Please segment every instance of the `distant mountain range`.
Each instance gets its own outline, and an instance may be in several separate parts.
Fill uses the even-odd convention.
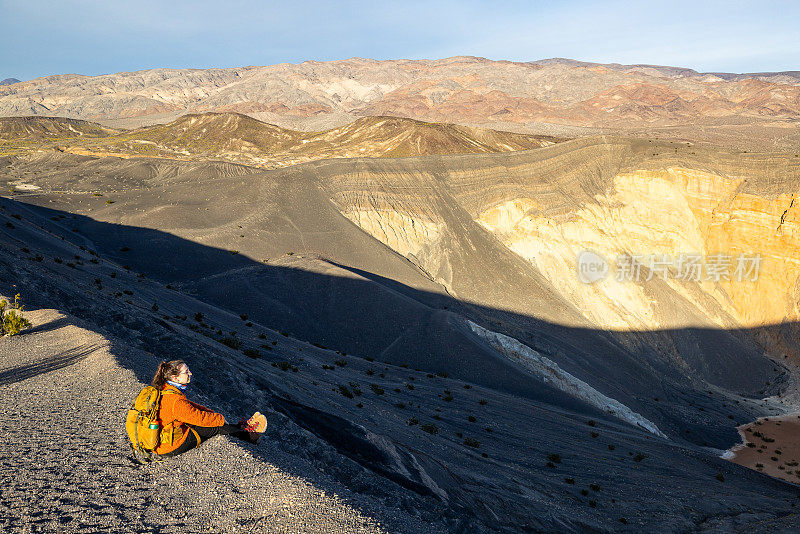
[[[21,81],[15,78],[7,78],[5,79],[0,81],[0,86],[13,84],[18,83]]]
[[[362,116],[393,116],[536,133],[557,134],[672,129],[674,134],[707,136],[713,129],[717,138],[735,130],[740,138],[759,137],[746,129],[756,126],[770,129],[770,136],[776,139],[792,135],[800,118],[800,71],[749,74],[701,73],[684,68],[643,65],[596,64],[564,59],[551,59],[524,63],[469,57],[455,57],[441,60],[375,60],[356,58],[338,61],[220,69],[155,69],[98,76],[56,75],[0,87],[0,116],[41,115],[80,118],[126,127],[168,122],[184,114],[210,111],[243,113],[281,126],[302,130],[322,130],[346,124]]]

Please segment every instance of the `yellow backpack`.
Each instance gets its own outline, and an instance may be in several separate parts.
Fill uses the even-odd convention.
[[[153,451],[159,445],[162,425],[158,415],[162,394],[178,394],[170,389],[163,391],[159,390],[150,384],[144,388],[136,398],[128,411],[126,419],[126,430],[131,442],[131,446],[136,456],[142,459],[150,459]]]

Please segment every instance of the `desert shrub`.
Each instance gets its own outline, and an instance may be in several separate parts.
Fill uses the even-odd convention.
[[[438,434],[438,428],[435,424],[426,423],[420,425],[420,429],[430,434],[434,435]]]
[[[243,350],[243,354],[248,357],[256,359],[261,357],[261,356],[260,352],[256,349],[250,348]]]
[[[21,303],[20,294],[16,294],[12,304],[5,300],[0,301],[0,337],[5,336],[11,336],[19,334],[22,330],[31,326],[30,322],[22,316],[23,306]]]
[[[477,440],[473,438],[467,438],[464,440],[464,444],[470,447],[477,448],[480,446],[480,442]]]
[[[233,349],[237,350],[241,347],[241,343],[238,339],[231,337],[226,337],[222,339],[219,342]]]
[[[370,384],[370,387],[374,393],[378,395],[382,395],[385,393],[383,389],[376,384]]]
[[[350,399],[353,399],[354,397],[353,393],[349,390],[347,386],[343,385],[339,385],[338,388],[340,393],[344,396]]]
[[[548,460],[555,463],[561,463],[561,457],[559,454],[553,453],[548,455]]]

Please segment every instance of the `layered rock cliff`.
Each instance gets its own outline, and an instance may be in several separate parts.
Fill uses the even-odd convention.
[[[783,157],[728,153],[714,154],[696,147],[669,143],[628,142],[609,138],[601,140],[572,142],[531,155],[506,158],[501,167],[485,166],[443,171],[420,169],[413,184],[407,176],[383,172],[380,183],[372,182],[369,195],[342,192],[336,197],[344,214],[369,233],[400,254],[408,257],[458,295],[464,292],[447,276],[453,256],[447,253],[448,224],[436,206],[444,194],[469,213],[470,218],[511,251],[530,264],[593,326],[621,330],[651,330],[696,327],[749,328],[797,321],[800,272],[800,239],[797,222],[800,160],[791,154]],[[591,251],[607,263],[606,275],[590,284],[580,279],[578,258],[582,251]],[[790,348],[775,338],[770,347],[782,352]],[[418,177],[430,171],[428,179]]]

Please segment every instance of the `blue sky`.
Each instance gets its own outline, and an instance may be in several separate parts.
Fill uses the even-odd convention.
[[[800,69],[800,2],[688,1],[645,2],[597,1],[414,1],[315,1],[175,0],[162,2],[151,0],[0,0],[0,78],[13,77],[25,80],[44,75],[70,73],[93,75],[158,67],[185,68],[227,67],[363,57],[378,59],[437,59],[461,54],[519,61],[558,57],[600,62],[645,63],[689,67],[701,71],[751,72]]]

